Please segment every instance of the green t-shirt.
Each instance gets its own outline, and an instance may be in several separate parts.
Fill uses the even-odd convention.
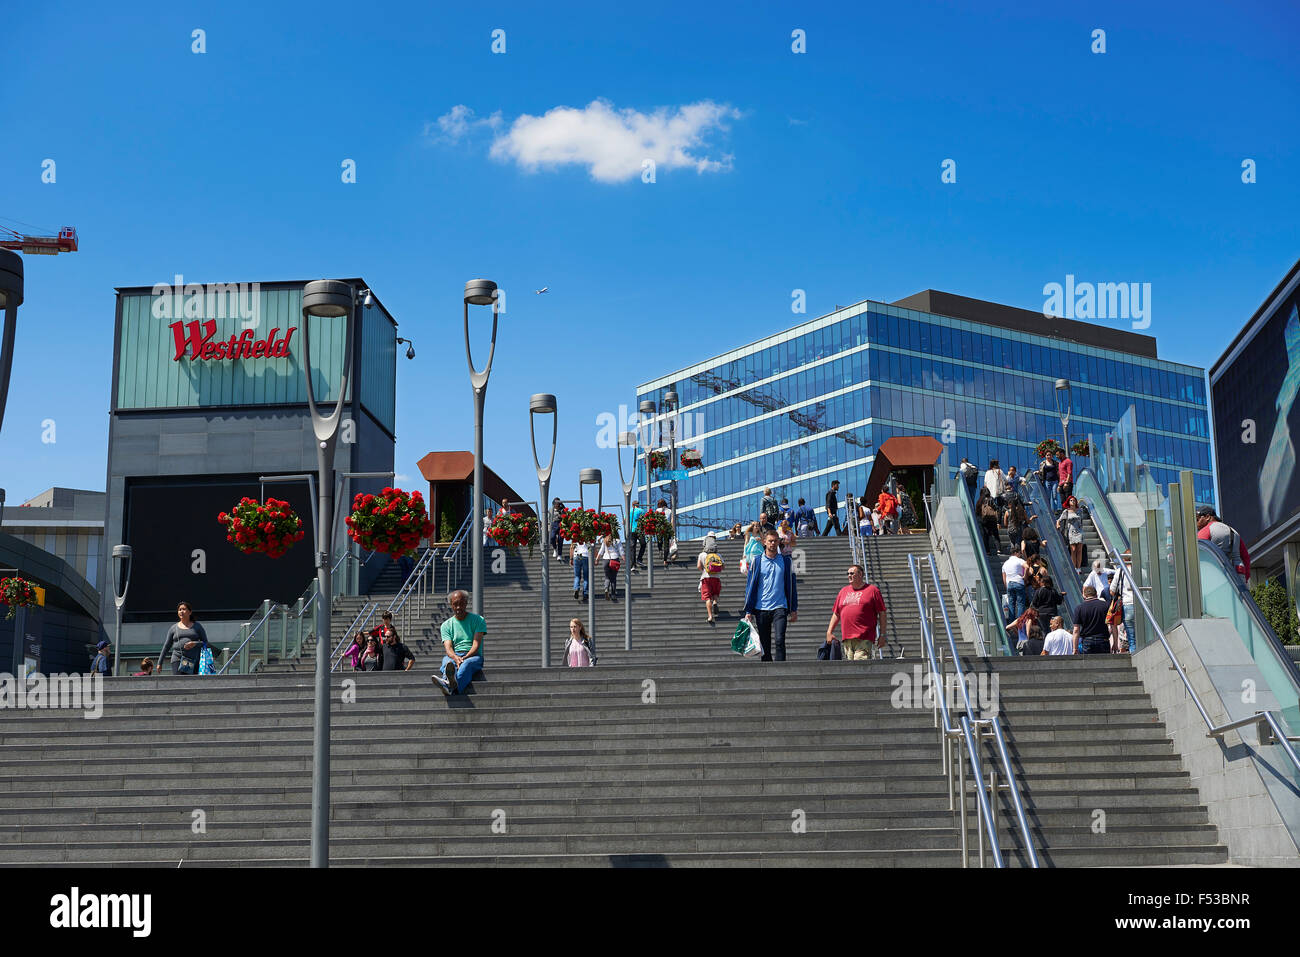
[[[441,624],[440,633],[443,641],[450,641],[454,650],[459,654],[465,654],[471,649],[475,633],[486,633],[486,624],[484,618],[468,612],[463,620],[458,620],[452,615]],[[477,655],[483,655],[483,642],[480,643]]]

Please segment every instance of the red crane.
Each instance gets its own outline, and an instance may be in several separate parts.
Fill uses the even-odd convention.
[[[0,248],[16,250],[26,254],[56,255],[61,252],[74,252],[78,250],[78,237],[74,227],[67,226],[60,229],[57,237],[26,235],[5,226],[0,226]]]

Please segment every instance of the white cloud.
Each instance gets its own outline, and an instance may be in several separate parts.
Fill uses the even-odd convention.
[[[615,110],[610,103],[598,99],[582,109],[559,106],[540,116],[522,115],[492,141],[491,156],[501,161],[512,161],[525,170],[552,169],[571,164],[587,167],[592,179],[602,182],[616,182],[640,177],[645,159],[654,160],[657,170],[691,168],[700,173],[731,169],[733,155],[723,153],[715,158],[703,154],[709,134],[727,130],[726,120],[740,118],[740,112],[732,107],[707,100],[675,108],[660,108],[648,114],[631,109]],[[448,130],[461,130],[460,122],[469,119],[456,108],[437,122],[447,121]]]
[[[477,118],[474,110],[463,104],[458,104],[435,121],[425,123],[424,134],[428,138],[450,142],[457,142],[465,138],[474,130],[485,126],[496,131],[500,126],[503,119],[498,111],[487,117]]]

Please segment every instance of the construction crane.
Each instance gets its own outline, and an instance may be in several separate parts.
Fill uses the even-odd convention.
[[[78,250],[78,238],[75,227],[67,226],[60,229],[57,236],[46,236],[26,235],[8,227],[0,225],[0,248],[15,250],[25,254],[56,255],[61,252],[74,252]]]

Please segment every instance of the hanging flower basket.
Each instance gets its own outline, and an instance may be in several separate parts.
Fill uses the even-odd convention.
[[[228,540],[244,553],[261,553],[273,558],[281,557],[295,543],[304,537],[303,524],[287,501],[268,498],[264,504],[245,496],[230,512],[219,512],[218,521],[226,527]]]
[[[1055,440],[1050,438],[1042,441],[1036,447],[1035,453],[1038,458],[1045,458],[1050,451],[1053,454],[1059,459],[1065,455],[1064,450],[1060,443]]]
[[[593,525],[598,539],[602,539],[608,535],[619,537],[620,525],[618,517],[612,513],[602,512],[594,512]]]
[[[648,538],[652,538],[664,544],[671,538],[672,528],[670,517],[656,510],[647,510],[638,517],[637,530]]]
[[[1075,442],[1071,448],[1071,454],[1077,457],[1088,457],[1090,453],[1089,443],[1086,439],[1082,439]]]
[[[434,535],[434,525],[429,519],[421,493],[417,491],[408,493],[398,488],[384,487],[378,495],[358,493],[354,498],[352,512],[345,521],[350,537],[365,549],[389,554],[392,558],[397,559],[416,551],[421,540]]]
[[[663,450],[657,450],[649,452],[649,461],[651,469],[657,471],[668,469],[670,465],[670,460],[668,452]]]
[[[681,465],[685,468],[698,468],[702,467],[702,458],[699,449],[689,449],[683,451],[680,456]]]
[[[539,520],[533,516],[526,516],[518,512],[511,512],[497,515],[488,529],[488,536],[502,546],[514,550],[524,545],[528,546],[530,558],[539,537]]]
[[[0,603],[8,606],[7,620],[14,618],[18,608],[37,605],[36,586],[30,581],[18,576],[14,576],[0,579]]]
[[[595,511],[591,509],[562,509],[557,513],[557,518],[560,524],[560,532],[566,540],[576,543],[590,543],[595,541],[597,536],[594,523]]]

